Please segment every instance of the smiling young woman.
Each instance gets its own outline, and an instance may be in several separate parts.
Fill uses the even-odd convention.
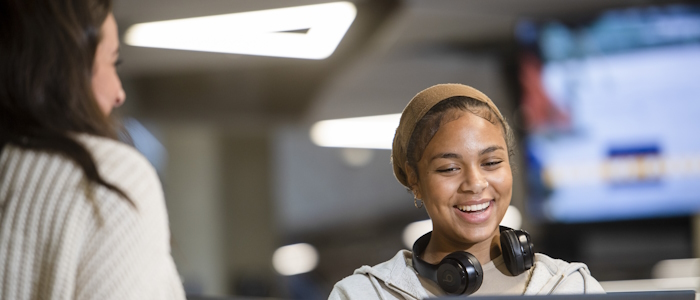
[[[505,119],[490,99],[476,89],[460,84],[440,84],[421,91],[409,103],[403,111],[392,149],[392,162],[396,179],[414,194],[414,204],[421,200],[433,224],[433,231],[420,238],[413,247],[413,251],[401,250],[390,260],[374,267],[364,266],[336,284],[328,299],[416,299],[449,294],[479,294],[483,295],[506,294],[603,293],[603,289],[582,263],[569,263],[540,254],[534,254],[527,232],[499,226],[511,201],[513,180],[511,165],[514,148],[513,134]]]
[[[465,250],[471,252],[481,261],[489,261],[500,253],[492,242],[498,234],[498,226],[509,205],[512,194],[512,178],[505,140],[499,126],[471,113],[459,110],[450,112],[452,121],[445,121],[424,150],[415,170],[408,162],[406,167],[410,186],[416,198],[422,200],[433,223],[433,233],[424,258],[428,262],[438,263],[445,255],[458,250]]]

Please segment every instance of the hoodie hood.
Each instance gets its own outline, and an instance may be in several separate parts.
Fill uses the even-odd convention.
[[[421,299],[429,297],[419,280],[417,273],[411,265],[411,252],[407,250],[401,250],[390,260],[372,267],[364,266],[354,271],[354,275],[347,278],[337,284],[335,290],[340,288],[349,290],[355,288],[363,288],[354,284],[354,280],[348,280],[356,275],[369,279],[373,288],[373,292],[377,292],[377,299]],[[536,254],[531,277],[528,283],[524,295],[566,294],[571,293],[605,293],[600,285],[591,275],[586,265],[582,263],[569,263],[562,260],[554,259],[540,253]]]
[[[422,286],[417,276],[417,272],[413,269],[412,265],[409,265],[412,255],[411,251],[405,250],[401,250],[390,260],[373,267],[365,266],[355,270],[353,274],[366,275],[378,282],[375,286],[379,292],[381,289],[380,283],[397,293],[403,295],[405,299],[422,299],[429,296]]]

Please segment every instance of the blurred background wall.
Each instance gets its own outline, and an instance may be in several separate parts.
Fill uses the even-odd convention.
[[[539,132],[527,116],[529,88],[523,83],[528,66],[523,56],[535,52],[543,60],[564,61],[569,53],[551,59],[543,47],[527,43],[528,31],[552,30],[550,19],[573,32],[611,10],[634,15],[635,9],[669,11],[668,5],[693,4],[681,1],[608,0],[604,1],[508,0],[356,0],[357,16],[333,54],[324,60],[313,60],[135,47],[122,42],[120,75],[129,98],[119,114],[140,149],[156,167],[163,182],[170,219],[173,254],[187,292],[192,295],[228,295],[299,299],[325,299],[335,283],[362,265],[373,265],[391,258],[397,251],[406,247],[401,237],[408,223],[427,219],[426,213],[413,207],[411,195],[393,178],[389,150],[318,147],[308,133],[316,121],[400,113],[411,97],[424,88],[437,83],[456,82],[474,86],[491,97],[516,130],[521,147],[518,152],[512,205],[523,214],[522,227],[533,235],[537,250],[568,261],[586,261],[596,279],[612,282],[607,287],[622,290],[651,284],[642,280],[665,277],[682,277],[688,282],[680,289],[700,286],[700,252],[700,219],[693,216],[699,211],[700,189],[682,189],[686,202],[676,202],[673,196],[651,199],[662,213],[622,213],[619,218],[592,210],[590,218],[568,219],[546,214],[538,188],[551,188],[557,184],[530,182],[540,174],[531,172],[540,148],[530,146]],[[197,1],[170,0],[116,0],[115,14],[122,33],[137,23],[325,3],[317,0]],[[279,247],[307,242],[317,250],[318,265],[310,272],[284,276],[273,268],[273,255]],[[668,31],[687,33],[688,39],[680,41],[694,47],[698,42],[700,24],[691,18]],[[659,262],[671,259],[692,259],[680,263],[697,267],[685,274],[660,274]],[[692,182],[700,183],[694,170],[700,170],[699,152],[689,152],[681,164]],[[576,201],[615,206],[614,200],[591,194]],[[696,128],[669,127],[693,141]],[[647,147],[629,155],[659,156],[659,148]],[[617,210],[635,212],[635,203],[627,201]],[[678,107],[693,117],[695,104]],[[695,70],[677,78],[698,78]],[[681,97],[698,101],[699,93]],[[572,132],[557,127],[553,135]],[[552,49],[567,48],[565,43],[554,45]]]

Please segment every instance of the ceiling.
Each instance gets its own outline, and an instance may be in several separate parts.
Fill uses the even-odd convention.
[[[450,40],[466,42],[508,38],[513,20],[521,16],[545,16],[575,14],[598,11],[603,8],[636,5],[643,5],[667,1],[633,0],[597,0],[575,1],[545,0],[404,0],[397,3],[393,9],[398,11],[400,28],[393,29],[387,42],[392,43],[428,42]],[[200,1],[178,0],[116,0],[114,11],[122,32],[129,26],[137,23],[231,13],[322,3],[330,0],[295,0],[291,1],[273,0],[239,1],[211,0]],[[252,64],[281,63],[286,59],[272,59],[250,56],[139,48],[125,46],[123,52],[134,61],[122,69],[125,74],[136,73],[183,71],[193,69],[223,69],[247,67]],[[376,6],[371,2],[392,2],[379,0],[353,0],[359,6]]]
[[[454,48],[448,55],[485,47],[491,50],[511,46],[514,24],[521,17],[538,18],[548,16],[564,17],[596,12],[605,8],[675,2],[679,1],[621,0],[589,0],[581,1],[533,0],[353,0],[358,8],[357,18],[334,54],[322,61],[145,48],[123,45],[121,51],[125,64],[119,68],[129,97],[141,113],[152,117],[221,120],[297,120],[306,115],[308,119],[325,118],[323,110],[316,110],[322,115],[308,116],[311,104],[333,98],[336,91],[361,91],[369,84],[383,82],[385,86],[401,87],[400,83],[391,79],[405,75],[391,72],[406,72],[406,68],[380,69],[392,60],[399,61],[421,56],[422,62],[418,65],[431,65],[430,56],[423,55],[425,51],[432,52],[435,59],[441,59],[443,55],[434,53],[437,48]],[[215,0],[117,0],[114,11],[122,33],[135,23],[322,3],[328,1],[318,0],[265,0],[247,1]],[[371,74],[383,74],[383,77],[370,81],[362,79]],[[415,83],[432,82],[431,78],[419,79]],[[346,111],[345,115],[352,116],[352,112]]]

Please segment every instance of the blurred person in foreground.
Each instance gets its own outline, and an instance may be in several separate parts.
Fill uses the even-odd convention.
[[[29,299],[185,299],[184,291],[170,252],[168,220],[160,182],[152,166],[134,148],[116,141],[116,131],[109,121],[110,112],[126,100],[116,69],[119,45],[117,28],[109,0],[0,0],[0,299],[22,300]]]
[[[487,96],[473,88],[458,84],[440,84],[421,91],[409,103],[403,111],[392,146],[392,163],[396,179],[413,193],[416,207],[424,206],[432,221],[433,231],[419,238],[413,246],[413,251],[401,250],[391,260],[372,267],[364,266],[336,284],[328,299],[420,299],[451,294],[494,295],[500,294],[527,295],[562,293],[604,293],[602,286],[591,276],[587,267],[581,263],[570,263],[533,252],[533,246],[526,232],[499,226],[511,201],[513,180],[511,166],[515,146],[511,129],[497,108]]]

